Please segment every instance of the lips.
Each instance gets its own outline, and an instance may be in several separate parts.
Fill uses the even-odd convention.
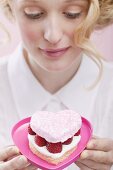
[[[71,47],[65,47],[67,48],[54,49],[41,49],[42,52],[49,57],[58,57],[62,56],[66,51],[67,53],[67,50]]]
[[[66,47],[66,48],[54,49],[45,49],[44,51],[53,53],[58,52],[64,51],[65,50],[69,48],[70,47]]]

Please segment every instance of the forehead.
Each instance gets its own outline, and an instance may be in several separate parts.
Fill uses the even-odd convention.
[[[89,6],[89,0],[14,0],[15,4],[15,7],[19,8],[23,8],[23,7],[28,5],[29,6],[36,6],[34,5],[38,6],[38,5],[45,8],[50,9],[62,8],[63,7],[66,5],[66,6],[70,5],[74,5],[75,7],[75,5],[80,6],[87,9]]]
[[[41,3],[45,2],[44,3],[46,2],[47,3],[51,2],[52,3],[57,3],[55,2],[59,3],[57,2],[61,3],[63,2],[66,3],[70,3],[74,2],[79,3],[80,2],[81,3],[88,2],[88,0],[15,0],[18,2],[28,2]]]

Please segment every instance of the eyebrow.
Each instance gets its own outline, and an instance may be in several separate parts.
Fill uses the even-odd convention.
[[[68,3],[72,2],[76,2],[79,1],[77,2],[83,1],[83,2],[87,0],[65,0],[64,2]]]
[[[41,2],[41,0],[21,0],[19,1],[31,2]]]
[[[66,0],[63,2],[68,3],[72,2],[76,2],[79,1],[77,2],[83,1],[83,2],[87,0]],[[37,2],[41,2],[43,0],[28,0],[26,1]],[[19,0],[21,1],[23,0]]]

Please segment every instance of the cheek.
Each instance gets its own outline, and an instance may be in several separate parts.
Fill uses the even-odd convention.
[[[33,31],[29,29],[26,30],[25,28],[23,31],[22,29],[22,35],[23,39],[27,41],[34,42],[37,40],[38,36],[37,35],[39,34],[37,34]]]
[[[36,30],[35,30],[29,26],[23,26],[19,28],[21,29],[21,31],[22,39],[27,42],[33,42],[31,43],[35,42],[40,39],[40,31]],[[24,23],[24,25],[25,25],[25,24]]]
[[[65,32],[67,36],[71,43],[72,45],[75,41],[75,37],[76,39],[75,34],[76,36],[75,31],[75,26],[74,28],[69,26],[68,27],[68,28]]]
[[[70,43],[72,47],[77,49],[78,45],[77,47],[76,38],[77,40],[75,31],[71,31],[73,32],[68,32],[68,37],[70,41]]]

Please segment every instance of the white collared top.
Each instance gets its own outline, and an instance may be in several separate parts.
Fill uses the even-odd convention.
[[[94,134],[101,137],[106,137],[113,138],[113,131],[112,133],[113,125],[113,68],[112,64],[107,63],[103,62],[104,67],[103,71],[103,75],[101,79],[97,85],[91,90],[89,90],[86,88],[93,84],[98,75],[98,68],[94,62],[90,58],[85,55],[83,57],[81,65],[78,71],[74,77],[66,85],[53,95],[46,91],[43,87],[34,76],[28,66],[23,56],[22,47],[21,43],[11,56],[5,57],[0,59],[0,146],[8,145],[12,144],[11,134],[11,130],[14,124],[20,120],[33,114],[37,110],[44,110],[53,111],[53,112],[66,109],[70,109],[74,110],[79,113],[83,116],[87,118],[92,124],[94,130]],[[74,170],[75,169],[74,165],[69,167]]]

